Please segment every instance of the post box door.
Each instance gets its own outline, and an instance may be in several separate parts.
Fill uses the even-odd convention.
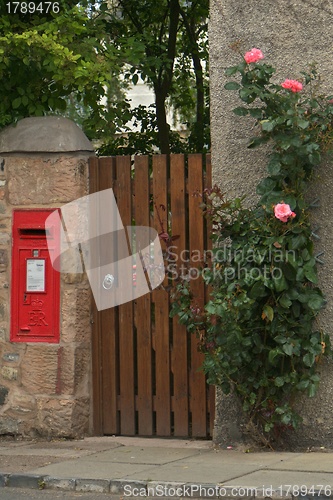
[[[52,267],[49,251],[46,238],[45,221],[51,210],[23,211],[16,210],[13,216],[12,278],[11,289],[11,341],[18,342],[59,342],[60,288],[59,272]],[[59,243],[59,231],[57,227],[48,229],[52,232],[51,239],[53,243],[50,247],[50,252],[55,251]]]

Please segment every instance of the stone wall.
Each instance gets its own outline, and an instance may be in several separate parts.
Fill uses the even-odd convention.
[[[10,343],[10,288],[16,285],[11,282],[11,250],[12,214],[14,209],[55,208],[88,194],[88,158],[93,154],[91,145],[80,129],[71,121],[58,117],[27,118],[19,122],[16,127],[9,127],[0,134],[0,345],[0,434],[18,434],[28,436],[52,436],[75,437],[91,432],[91,354],[90,287],[84,274],[61,274],[60,344],[38,343]]]
[[[289,79],[299,79],[301,71],[306,70],[309,63],[317,62],[324,92],[333,94],[333,71],[331,49],[333,42],[333,0],[318,2],[304,0],[212,0],[210,26],[211,118],[213,174],[214,179],[230,197],[246,194],[249,205],[256,199],[255,188],[259,179],[265,174],[266,156],[265,148],[254,150],[247,149],[247,142],[253,134],[251,120],[238,117],[231,112],[234,107],[241,105],[236,93],[223,89],[227,79],[224,74],[226,67],[239,63],[239,55],[232,51],[230,45],[239,42],[243,54],[254,46],[261,49],[267,61],[277,68],[276,83]],[[320,207],[313,212],[314,223],[321,225],[319,233],[321,239],[317,244],[318,251],[324,251],[325,265],[319,268],[320,285],[329,301],[320,319],[324,330],[332,334],[333,291],[332,282],[333,260],[333,219],[331,213],[333,190],[333,161],[328,161],[321,166],[319,176],[313,186],[312,195],[321,199]],[[329,362],[321,367],[322,379],[320,391],[314,399],[300,402],[304,424],[298,433],[290,436],[290,446],[333,446],[333,365]],[[236,420],[239,414],[232,400],[219,393],[218,398],[215,431],[215,442],[230,444],[241,439],[241,422]]]

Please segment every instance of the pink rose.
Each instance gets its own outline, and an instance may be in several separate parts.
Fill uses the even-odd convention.
[[[299,92],[303,89],[303,85],[299,81],[286,79],[281,85],[284,88],[290,90],[295,93],[298,92]]]
[[[244,58],[247,64],[252,63],[258,62],[260,60],[264,58],[264,56],[260,49],[254,48],[252,48],[251,51],[245,53]]]
[[[296,215],[295,213],[291,211],[289,204],[281,203],[280,203],[274,206],[274,216],[283,222],[287,222],[290,217],[294,218]]]

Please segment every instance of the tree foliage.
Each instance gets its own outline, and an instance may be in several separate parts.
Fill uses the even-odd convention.
[[[105,90],[112,80],[112,73],[119,72],[119,56],[103,36],[103,23],[88,16],[87,10],[81,6],[62,1],[60,5],[59,13],[40,14],[2,13],[0,20],[0,128],[27,116],[39,116],[50,113],[60,113],[64,114],[70,97],[75,101],[76,109],[85,109],[84,128],[88,135],[105,133],[109,123],[117,123],[118,107],[111,102],[106,107],[101,100],[105,94]]]
[[[197,0],[191,3],[180,0],[155,0],[74,1],[60,0],[58,12],[22,12],[18,9],[15,14],[2,9],[0,17],[0,128],[27,116],[40,116],[44,114],[61,114],[76,119],[89,137],[99,140],[105,153],[167,152],[194,151],[204,151],[209,145],[208,65],[207,36],[208,0]],[[140,106],[132,111],[125,95],[129,84],[136,85],[140,78],[154,90],[155,102],[152,108]],[[189,137],[185,140],[171,130],[167,118],[167,112],[171,105],[175,111],[174,115],[187,129]],[[133,118],[139,126],[139,132],[133,132],[128,124]],[[40,2],[36,1],[28,3],[38,6]]]
[[[136,85],[140,79],[147,83],[153,89],[155,98],[155,119],[149,121],[149,127],[145,132],[162,153],[189,151],[205,151],[209,146],[208,56],[207,23],[209,11],[209,0],[198,0],[191,2],[180,0],[162,0],[158,2],[151,0],[117,0],[111,3],[112,8],[108,6],[108,2],[101,2],[100,9],[105,12],[108,32],[111,38],[116,34],[120,50],[125,53],[128,66],[125,77]],[[171,132],[167,117],[167,110],[171,105],[179,122],[184,123],[189,134],[187,141],[181,141],[179,137]],[[151,110],[146,110],[147,114],[143,119],[147,123]],[[127,144],[131,145],[131,141],[137,135],[129,137]],[[117,146],[125,146],[123,139]],[[142,106],[138,112],[143,114]]]

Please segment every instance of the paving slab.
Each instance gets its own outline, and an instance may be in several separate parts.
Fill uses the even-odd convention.
[[[281,464],[285,464],[285,468],[289,468],[289,462],[295,463],[302,455],[298,453],[265,453],[243,453],[235,451],[216,450],[212,450],[204,455],[204,458],[202,452],[197,453],[185,460],[189,464],[201,463],[203,460],[211,465],[212,467],[224,464],[233,464],[254,465],[259,468],[268,467],[274,467],[279,468]]]
[[[275,489],[282,487],[284,491],[287,491],[288,486],[295,486],[297,491],[297,487],[305,486],[310,489],[313,485],[317,491],[321,487],[328,487],[326,491],[329,495],[324,494],[324,488],[322,494],[323,497],[333,494],[333,474],[323,472],[319,473],[299,471],[260,470],[240,477],[236,480],[230,480],[223,483],[224,486],[233,486],[265,488],[271,487]],[[298,496],[296,493],[294,496]]]
[[[8,456],[0,456],[0,473],[25,473],[30,471],[31,469],[46,466],[55,463],[61,462],[64,460],[60,457],[48,456],[30,456],[10,455]]]
[[[212,483],[218,483],[234,479],[257,470],[257,465],[231,464],[221,464],[217,469],[206,463],[203,459],[201,463],[191,464],[184,461],[180,463],[177,462],[158,467],[152,467],[150,470],[140,471],[131,475],[131,479],[142,480],[147,480],[147,473],[152,481],[168,482],[177,481],[175,482]]]
[[[23,448],[18,449],[8,449],[0,450],[0,456],[19,456],[23,457],[44,456],[50,456],[57,457],[65,459],[64,460],[72,458],[78,458],[82,456],[90,455],[95,453],[94,451],[84,450],[79,450],[75,451],[75,449],[67,450],[69,449],[60,449],[38,448],[35,449]]]
[[[186,458],[193,456],[196,456],[198,461],[203,461],[203,455],[208,454],[208,450],[173,448],[146,447],[130,446],[122,446],[122,447],[102,452],[82,458],[82,461],[88,460],[93,463],[100,462],[107,462],[112,463],[116,462],[123,463],[148,464],[155,465],[159,465],[177,461]]]
[[[313,453],[297,454],[297,456],[291,456],[286,460],[282,460],[279,464],[273,465],[272,463],[271,468],[277,468],[280,470],[300,470],[312,472],[329,472],[333,473],[333,458],[331,453],[322,453]]]
[[[108,437],[90,437],[83,439],[88,443],[95,440],[100,440],[105,443],[114,441],[125,446],[159,447],[166,448],[183,448],[206,449],[213,449],[215,448],[211,440],[206,440],[184,439],[180,438],[176,439],[170,438],[161,438],[151,437],[147,438],[139,437],[116,436]]]
[[[101,438],[98,440],[96,437],[91,439],[86,439],[69,441],[69,440],[62,441],[38,442],[25,444],[25,448],[28,450],[35,449],[40,449],[45,448],[49,450],[68,450],[83,451],[87,451],[91,453],[117,448],[123,446],[120,442],[113,440],[115,439]]]
[[[98,462],[92,463],[86,460],[72,460],[37,468],[30,471],[29,472],[33,474],[46,475],[59,478],[105,479],[109,480],[114,479],[121,479],[134,476],[137,473],[141,473],[145,480],[150,476],[145,472],[151,470],[151,465],[134,464],[124,463],[118,463]]]

